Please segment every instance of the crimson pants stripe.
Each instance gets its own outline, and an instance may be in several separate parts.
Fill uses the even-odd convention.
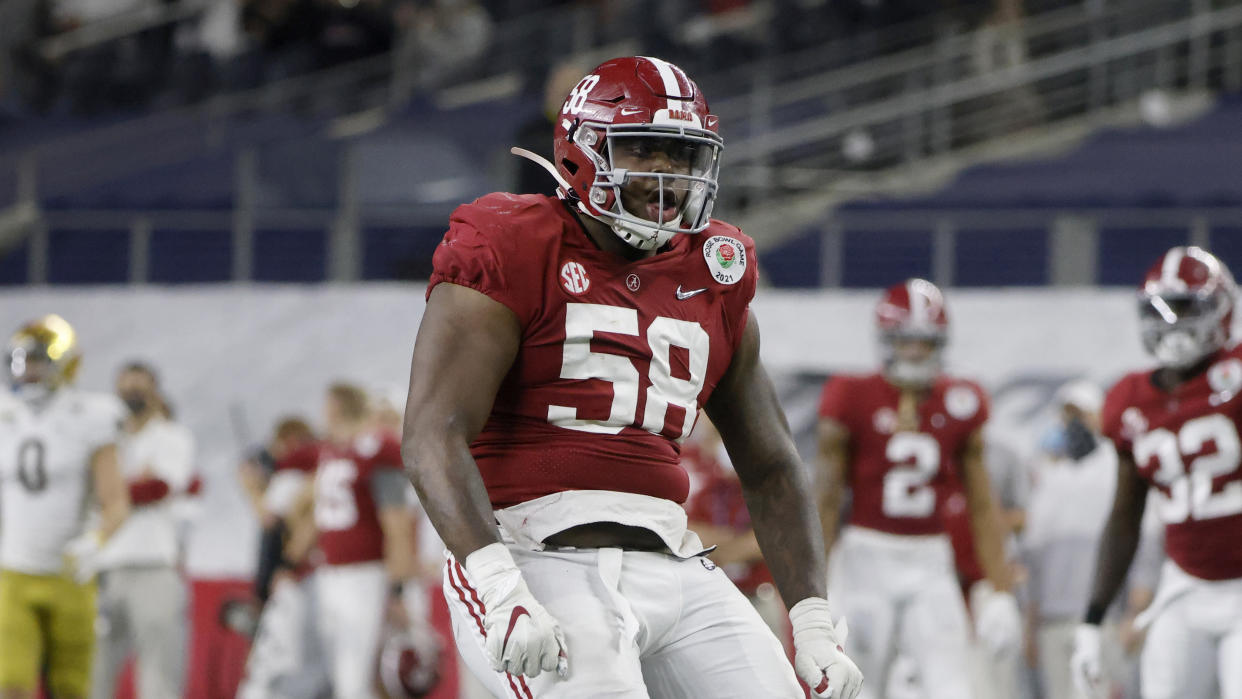
[[[461,582],[454,578],[454,562],[451,561],[447,571],[450,584],[456,593],[461,602],[475,622],[481,637],[485,637],[485,629],[482,615],[474,610],[475,609],[468,600]]]
[[[462,566],[455,560],[449,560],[448,565],[448,578],[451,585],[477,625],[481,638],[485,639],[486,635],[482,617],[483,605],[476,591],[466,580]],[[522,675],[515,676],[509,673],[504,673],[511,690],[518,699],[533,699],[533,695]],[[480,611],[476,612],[471,600],[477,605]],[[467,591],[471,598],[467,600]]]

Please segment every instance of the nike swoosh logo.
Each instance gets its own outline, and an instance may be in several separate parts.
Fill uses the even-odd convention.
[[[679,285],[675,293],[677,300],[685,300],[702,293],[706,291],[706,288],[701,288],[689,291],[683,292],[681,286]]]
[[[529,613],[524,607],[519,605],[512,610],[508,626],[502,644],[503,649],[507,644],[510,636],[519,619],[524,615],[530,617]]]
[[[627,107],[621,107],[620,114],[624,116],[636,114],[645,111],[641,108]]]

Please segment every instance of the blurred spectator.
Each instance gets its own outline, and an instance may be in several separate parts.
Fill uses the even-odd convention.
[[[53,21],[48,0],[4,0],[0,5],[0,97],[9,90],[18,97],[21,103],[37,112],[42,112],[50,107],[55,98],[57,87],[54,66],[38,54],[37,42],[40,38],[53,33]]]
[[[132,649],[137,654],[137,692],[139,699],[159,699],[181,695],[186,644],[186,586],[181,576],[175,501],[187,493],[193,480],[195,444],[190,430],[166,417],[167,408],[153,368],[138,361],[125,366],[118,375],[116,389],[129,411],[118,445],[119,462],[129,487],[132,514],[99,553],[97,648],[92,679],[92,698],[111,699],[115,694],[116,679]]]
[[[268,446],[242,464],[239,475],[260,519],[262,532],[255,583],[257,595],[262,604],[253,644],[247,659],[245,676],[237,693],[238,699],[268,699],[273,696],[315,696],[327,682],[323,671],[315,671],[321,660],[313,615],[315,589],[312,564],[295,565],[286,558],[288,522],[296,503],[310,483],[314,473],[297,461],[296,455],[314,447],[316,438],[306,421],[299,417],[287,417],[278,422]]]
[[[270,591],[271,580],[282,559],[285,532],[282,519],[283,514],[307,480],[306,474],[298,471],[277,472],[277,464],[289,454],[314,441],[315,437],[306,421],[300,417],[286,417],[279,421],[269,442],[245,460],[239,467],[239,479],[260,524],[261,534],[255,584],[256,594],[260,601],[266,601]]]
[[[960,483],[956,483],[942,500],[940,511],[953,546],[955,565],[968,610],[977,628],[980,616],[992,588],[985,578],[977,553],[965,492]],[[992,699],[1015,699],[1021,696],[1024,679],[1021,669],[1021,627],[1016,625],[1012,630],[1012,653],[997,653],[979,641],[977,629],[971,657],[971,681],[977,696]],[[1021,462],[1007,444],[989,435],[985,448],[985,458],[990,483],[999,507],[1007,544],[1011,533],[1021,529],[1025,518],[1026,494]],[[1013,579],[1019,584],[1025,576],[1019,565],[1011,561]],[[898,674],[889,681],[901,681],[902,676]]]
[[[1059,388],[1055,400],[1060,419],[1043,438],[1039,453],[1030,467],[1031,494],[1023,545],[1026,563],[1030,572],[1028,618],[1032,633],[1028,643],[1028,660],[1037,661],[1045,697],[1079,697],[1069,674],[1074,632],[1086,608],[1094,571],[1097,543],[1112,502],[1112,493],[1116,486],[1116,454],[1111,444],[1100,436],[1099,412],[1103,401],[1102,390],[1087,381],[1074,381]]]
[[[552,162],[553,131],[555,122],[570,91],[592,66],[579,59],[570,59],[559,64],[550,71],[545,81],[541,112],[520,126],[516,138],[516,145]],[[526,158],[517,158],[516,163],[516,181],[511,192],[553,194],[557,187],[555,180],[543,167]]]
[[[396,63],[405,76],[395,91],[400,95],[408,95],[411,88],[432,89],[443,86],[465,75],[479,63],[490,46],[493,30],[493,21],[485,8],[476,0],[432,0],[429,7],[414,7],[407,3],[401,7],[397,17],[404,31],[397,49]]]
[[[301,469],[314,474],[314,481],[301,492],[290,514],[290,542],[285,551],[291,560],[302,560],[313,545],[323,557],[315,572],[314,616],[319,628],[319,641],[333,697],[370,697],[385,624],[403,628],[410,625],[403,587],[416,575],[415,526],[406,498],[410,485],[403,472],[400,445],[395,436],[376,429],[367,394],[355,385],[340,383],[329,386],[325,401],[325,439],[288,456],[281,464],[301,462]]]

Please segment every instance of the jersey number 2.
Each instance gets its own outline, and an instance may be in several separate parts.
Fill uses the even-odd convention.
[[[1224,484],[1220,491],[1213,492],[1213,479],[1236,473],[1242,460],[1242,447],[1236,427],[1231,419],[1221,414],[1211,414],[1186,422],[1176,434],[1163,428],[1148,432],[1134,442],[1133,453],[1137,465],[1144,466],[1155,456],[1157,467],[1153,477],[1156,482],[1168,488],[1169,494],[1160,498],[1160,513],[1165,523],[1179,523],[1191,518],[1201,520],[1242,514],[1242,481],[1234,480]],[[1215,444],[1215,453],[1200,455],[1186,467],[1182,456],[1199,453],[1209,440]]]
[[[886,446],[886,458],[893,465],[885,474],[883,487],[882,506],[883,513],[889,517],[929,517],[934,513],[936,505],[936,494],[931,482],[940,468],[940,448],[938,442],[930,435],[914,432],[898,432],[891,437]]]
[[[703,386],[709,358],[709,335],[698,323],[665,317],[656,317],[646,329],[646,337],[651,353],[645,408],[640,424],[637,413],[640,372],[628,357],[591,351],[591,341],[597,332],[639,336],[638,315],[636,309],[595,304],[569,303],[566,309],[566,333],[560,377],[564,379],[599,379],[613,383],[613,398],[608,420],[580,419],[574,406],[549,405],[547,418],[550,423],[569,429],[595,433],[616,434],[627,426],[634,425],[653,433],[659,433],[664,429],[666,413],[670,405],[680,406],[686,412],[683,424],[670,435],[679,440],[688,436],[697,415],[697,398]],[[689,379],[672,377],[671,358],[673,346],[688,351]]]

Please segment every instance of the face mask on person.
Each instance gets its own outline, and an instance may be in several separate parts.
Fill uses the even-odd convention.
[[[1097,443],[1097,438],[1093,431],[1080,419],[1071,419],[1064,428],[1065,440],[1065,455],[1075,461],[1080,460],[1095,450]]]
[[[1084,422],[1079,419],[1072,419],[1067,422],[1053,426],[1044,435],[1040,442],[1040,447],[1044,452],[1054,456],[1062,457],[1075,461],[1080,460],[1094,451],[1098,443],[1098,438]]]
[[[140,415],[147,409],[148,403],[147,397],[139,393],[127,393],[120,396],[132,415]]]

